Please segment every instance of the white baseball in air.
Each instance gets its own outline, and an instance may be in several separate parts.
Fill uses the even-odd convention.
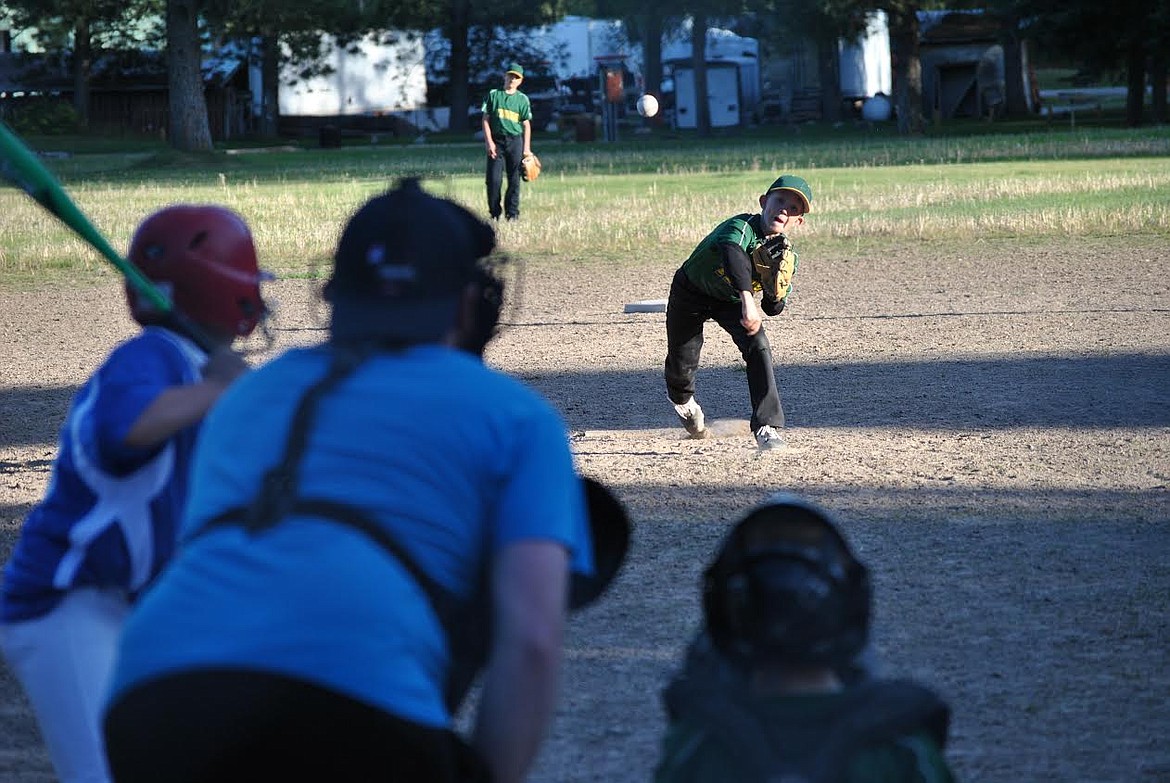
[[[639,114],[645,117],[652,117],[657,114],[659,107],[658,100],[652,94],[644,94],[637,100],[637,110]]]

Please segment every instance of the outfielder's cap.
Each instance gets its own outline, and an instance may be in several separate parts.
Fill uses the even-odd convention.
[[[804,204],[804,213],[811,212],[812,191],[807,181],[800,177],[794,175],[786,174],[779,177],[768,189],[765,193],[770,193],[774,191],[781,190],[790,191],[799,195]]]
[[[404,179],[396,189],[370,199],[351,218],[344,229],[335,254],[334,271],[324,290],[325,298],[332,303],[331,334],[334,340],[385,340],[407,342],[440,341],[454,325],[463,289],[475,279],[478,261],[495,249],[495,235],[493,229],[459,204],[424,193],[417,179]]]
[[[522,79],[524,78],[524,69],[520,64],[513,62],[507,66],[505,73],[514,74]]]

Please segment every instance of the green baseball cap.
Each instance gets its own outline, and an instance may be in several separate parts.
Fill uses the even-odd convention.
[[[505,73],[514,74],[522,79],[524,78],[524,68],[519,64],[514,62],[507,66]]]
[[[765,194],[778,190],[784,190],[793,192],[799,195],[804,203],[804,209],[805,213],[811,212],[812,191],[808,183],[802,178],[798,176],[785,174],[779,177],[768,189]]]

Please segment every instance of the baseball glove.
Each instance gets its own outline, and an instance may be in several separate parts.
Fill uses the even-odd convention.
[[[531,153],[522,158],[521,163],[521,173],[522,179],[526,182],[533,182],[538,178],[541,172],[542,165],[538,157],[535,154]]]
[[[786,235],[782,233],[765,240],[753,250],[751,257],[753,265],[761,283],[761,288],[765,298],[778,301],[785,299],[791,288],[792,279],[795,272],[797,259],[790,241]]]

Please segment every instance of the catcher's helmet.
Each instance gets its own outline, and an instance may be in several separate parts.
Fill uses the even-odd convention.
[[[845,666],[864,648],[868,637],[871,594],[868,571],[855,557],[825,511],[795,496],[780,493],[749,513],[730,533],[713,563],[705,571],[703,582],[703,608],[707,629],[716,647],[741,666],[771,661],[779,664]]]
[[[175,205],[163,209],[146,218],[136,231],[130,245],[129,260],[171,297],[176,309],[198,324],[214,330],[219,337],[246,336],[253,331],[266,311],[260,292],[261,273],[251,232],[241,217],[227,208],[210,205]],[[158,322],[160,314],[128,284],[125,293],[134,319],[144,326]]]

